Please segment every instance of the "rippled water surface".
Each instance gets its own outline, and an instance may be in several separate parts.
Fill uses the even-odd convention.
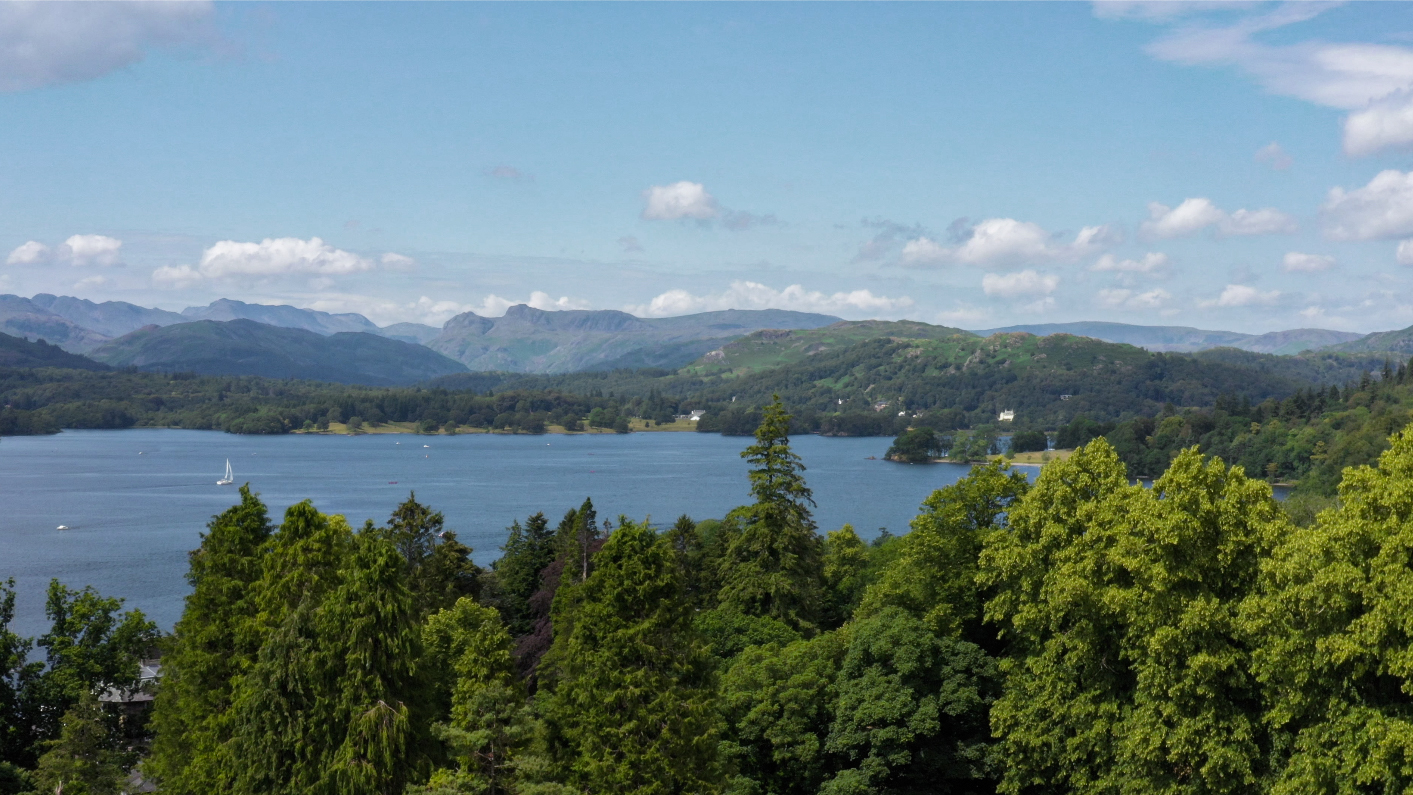
[[[44,632],[43,589],[52,576],[72,586],[92,585],[106,595],[121,596],[169,630],[179,615],[186,592],[186,558],[210,517],[235,502],[235,488],[216,486],[229,457],[238,483],[249,482],[278,518],[290,504],[309,497],[321,511],[344,514],[356,527],[369,517],[381,522],[414,489],[419,500],[445,513],[448,527],[475,550],[475,559],[484,566],[496,557],[510,521],[543,510],[554,521],[591,495],[601,518],[630,517],[668,524],[683,512],[699,519],[719,516],[748,499],[747,464],[738,456],[750,439],[691,433],[641,433],[625,435],[299,436],[238,436],[214,432],[137,429],[118,431],[68,431],[52,437],[6,437],[0,443],[0,579],[15,577],[19,591],[15,629],[30,636]],[[910,466],[878,460],[892,440],[884,438],[826,438],[805,435],[791,441],[808,468],[806,475],[819,505],[815,515],[822,531],[850,523],[867,539],[884,529],[903,534],[921,501],[934,489],[956,481],[969,468],[946,464]]]

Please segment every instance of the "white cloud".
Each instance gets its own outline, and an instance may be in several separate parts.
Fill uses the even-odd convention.
[[[1100,304],[1110,308],[1132,310],[1148,310],[1161,309],[1173,296],[1164,289],[1155,289],[1141,293],[1133,290],[1115,288],[1098,290],[1097,297]]]
[[[1271,46],[1254,40],[1253,35],[1311,19],[1331,6],[1323,3],[1288,3],[1268,13],[1247,17],[1227,27],[1187,25],[1149,46],[1148,51],[1158,58],[1190,65],[1235,65],[1252,75],[1271,93],[1298,98],[1318,105],[1353,111],[1344,121],[1344,147],[1347,154],[1358,156],[1413,143],[1413,101],[1406,91],[1413,86],[1413,49],[1382,44],[1305,41]]]
[[[926,236],[920,236],[908,241],[902,248],[901,263],[908,266],[925,267],[960,263],[989,268],[1001,268],[1036,263],[1073,260],[1117,241],[1120,235],[1107,225],[1082,228],[1072,243],[1062,242],[1037,224],[1009,218],[995,218],[982,221],[969,229],[967,238],[955,247],[945,246]]]
[[[643,192],[645,204],[641,217],[647,220],[670,220],[685,219],[708,220],[718,217],[721,211],[715,199],[705,188],[703,184],[687,181],[680,181],[669,185],[653,186]]]
[[[219,242],[204,251],[199,266],[201,274],[210,278],[242,276],[274,276],[291,274],[342,275],[371,270],[375,267],[372,261],[349,252],[336,249],[315,236],[307,241],[296,238],[265,239],[261,243],[228,241]]]
[[[74,289],[81,290],[90,288],[103,286],[109,282],[106,276],[96,275],[84,278],[80,280],[73,285]]]
[[[391,252],[383,254],[379,260],[380,264],[387,270],[407,272],[414,270],[416,266],[416,261],[411,257]]]
[[[1148,252],[1140,260],[1126,259],[1120,260],[1111,254],[1106,254],[1101,257],[1090,267],[1090,271],[1103,272],[1138,273],[1151,274],[1162,270],[1168,265],[1169,259],[1166,254],[1159,252]]]
[[[101,235],[73,235],[66,240],[56,253],[58,258],[68,260],[73,266],[111,266],[120,264],[120,250],[123,242],[114,238]]]
[[[1142,223],[1140,227],[1140,235],[1152,238],[1172,238],[1188,235],[1222,222],[1226,217],[1226,213],[1217,208],[1207,198],[1190,198],[1185,200],[1175,209],[1157,202],[1150,202],[1148,206],[1150,215],[1149,220]]]
[[[563,296],[557,299],[542,291],[533,291],[528,299],[523,301],[503,298],[494,294],[489,294],[475,311],[480,315],[488,317],[501,317],[509,307],[524,303],[532,308],[549,311],[588,309],[592,306],[585,300]]]
[[[1337,240],[1360,240],[1402,237],[1413,233],[1413,172],[1406,173],[1395,170],[1385,170],[1376,175],[1366,186],[1349,190],[1339,187],[1331,188],[1321,209],[1326,237]]]
[[[1399,265],[1413,265],[1413,239],[1407,239],[1400,242],[1396,250],[1396,259]]]
[[[1054,292],[1060,281],[1059,276],[1051,274],[1040,274],[1033,270],[1026,270],[1002,275],[988,273],[983,277],[982,284],[984,293],[989,296],[1009,297],[1036,295],[1047,295]]]
[[[96,3],[10,2],[0,4],[0,91],[12,92],[93,79],[140,61],[149,48],[191,45],[214,40],[211,25],[213,10],[210,2],[100,2]]]
[[[697,295],[681,289],[670,290],[655,297],[647,304],[625,307],[626,311],[640,316],[661,317],[729,309],[757,309],[776,308],[806,312],[891,315],[914,304],[909,297],[892,298],[877,296],[867,289],[829,294],[817,291],[808,291],[798,284],[778,290],[756,282],[735,281],[722,293]]]
[[[1273,208],[1265,208],[1257,210],[1238,209],[1219,225],[1219,230],[1222,234],[1230,236],[1242,236],[1292,233],[1297,231],[1297,225],[1291,217]]]
[[[6,260],[6,265],[28,265],[41,264],[49,261],[52,252],[49,247],[36,241],[31,240],[17,247],[10,252]]]
[[[162,266],[155,269],[152,274],[152,281],[159,287],[171,289],[179,289],[189,287],[199,283],[203,280],[202,275],[188,264],[178,266]]]
[[[1253,157],[1256,162],[1268,164],[1272,169],[1279,171],[1286,170],[1293,164],[1293,160],[1277,142],[1273,142],[1258,150]]]
[[[944,311],[937,313],[937,322],[943,325],[955,327],[977,326],[990,317],[990,311],[984,308],[958,302],[953,310]]]
[[[1216,206],[1206,197],[1187,198],[1175,208],[1152,201],[1148,206],[1150,217],[1140,225],[1140,237],[1147,239],[1168,239],[1190,235],[1210,227],[1215,227],[1220,234],[1230,236],[1243,236],[1295,232],[1295,222],[1287,215],[1272,208],[1253,210],[1240,209],[1230,214]]]
[[[1199,306],[1204,308],[1221,307],[1238,307],[1261,304],[1272,304],[1282,295],[1279,291],[1262,292],[1247,285],[1229,284],[1216,299],[1199,302]]]
[[[1336,260],[1333,256],[1296,252],[1292,251],[1285,254],[1282,263],[1283,270],[1287,272],[1303,272],[1308,273],[1324,271],[1336,266]]]
[[[1047,296],[1036,301],[1024,305],[1019,308],[1021,312],[1033,314],[1039,314],[1048,311],[1054,307],[1056,303],[1053,297]]]

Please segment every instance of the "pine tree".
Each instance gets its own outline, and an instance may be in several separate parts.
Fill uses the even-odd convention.
[[[754,504],[734,509],[727,518],[736,527],[721,564],[722,586],[719,597],[722,604],[748,615],[769,615],[799,629],[814,628],[820,603],[822,545],[809,508],[815,504],[803,477],[804,465],[790,448],[788,437],[790,418],[777,395],[773,403],[767,406],[755,434],[756,442],[741,454],[752,466],[749,475]]]
[[[198,550],[192,552],[187,580],[193,588],[163,659],[163,678],[151,720],[156,739],[144,770],[162,782],[164,792],[198,794],[221,791],[224,771],[230,769],[229,761],[222,758],[231,728],[227,713],[230,708],[234,678],[253,663],[256,652],[251,624],[257,614],[252,587],[261,577],[261,552],[271,532],[266,508],[247,486],[240,487],[241,503],[213,518]]]
[[[62,716],[59,738],[47,744],[49,748],[40,759],[34,778],[41,790],[59,795],[118,795],[123,779],[120,755],[115,749],[103,710],[93,694],[87,692]]]
[[[495,577],[498,606],[512,634],[518,637],[531,632],[532,624],[529,608],[529,599],[541,586],[540,578],[543,570],[555,559],[554,535],[548,530],[548,521],[542,512],[530,516],[523,526],[516,520],[509,529],[507,539],[501,548],[502,556],[492,564]]]
[[[418,616],[423,618],[433,612],[451,606],[462,596],[479,596],[479,568],[469,559],[473,550],[458,541],[455,532],[444,530],[444,516],[417,502],[413,493],[392,514],[386,527],[373,529],[374,533],[381,535],[391,541],[405,561],[408,583],[413,594]]]
[[[691,609],[682,597],[681,578],[670,548],[648,526],[624,520],[595,558],[595,568],[583,584],[561,586],[554,603],[554,645],[542,668],[542,685],[553,689],[545,704],[548,743],[559,766],[560,780],[589,792],[630,792],[659,795],[716,791],[717,720],[710,659],[702,643],[692,630]]]

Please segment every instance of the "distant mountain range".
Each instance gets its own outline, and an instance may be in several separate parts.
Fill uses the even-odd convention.
[[[364,332],[337,332],[326,336],[308,330],[278,327],[246,319],[223,321],[204,320],[164,326],[148,326],[100,346],[88,354],[95,360],[113,366],[165,372],[190,372],[212,375],[256,375],[275,378],[295,378],[381,386],[408,385],[466,370],[464,366],[425,347]]]
[[[1367,335],[1321,329],[1296,329],[1256,335],[1179,326],[1148,326],[1102,322],[1017,325],[971,332],[912,321],[843,321],[833,316],[784,310],[729,310],[666,318],[642,318],[615,310],[544,311],[518,304],[497,319],[464,312],[440,328],[409,322],[380,327],[362,315],[220,299],[204,307],[188,307],[180,313],[118,301],[94,302],[73,297],[39,294],[30,298],[0,294],[0,333],[32,340],[42,339],[71,353],[94,354],[95,359],[167,369],[190,365],[210,374],[220,370],[221,355],[236,356],[224,372],[284,376],[297,372],[300,361],[315,365],[309,338],[264,333],[202,330],[157,334],[152,331],[204,323],[252,322],[265,328],[301,331],[324,337],[351,333],[383,338],[412,349],[343,341],[333,347],[345,357],[314,368],[307,376],[359,383],[402,383],[415,372],[445,374],[443,357],[460,363],[468,371],[534,374],[560,374],[598,370],[691,367],[695,372],[752,371],[801,360],[806,356],[873,338],[932,339],[955,335],[1025,332],[1039,336],[1067,334],[1141,347],[1154,352],[1194,352],[1221,348],[1284,355],[1309,351],[1413,353],[1413,328]],[[397,350],[410,357],[405,371],[393,369],[379,357]],[[224,340],[210,351],[198,351],[198,339],[213,343]],[[785,332],[811,332],[786,339],[771,335]],[[427,349],[441,356],[426,359]]]
[[[1022,332],[1043,336],[1062,333],[1133,345],[1157,352],[1191,352],[1219,347],[1232,347],[1253,352],[1289,355],[1309,350],[1318,350],[1366,336],[1357,333],[1318,329],[1298,329],[1253,335],[1237,332],[1205,330],[1180,326],[1147,326],[1095,321],[1089,322],[1021,325],[974,331],[982,337],[997,333]]]
[[[543,311],[522,305],[510,307],[502,318],[485,318],[469,312],[449,319],[439,336],[426,343],[429,347],[465,364],[470,370],[536,373],[562,373],[647,364],[674,369],[690,362],[715,345],[702,345],[701,341],[733,339],[763,329],[811,329],[841,321],[835,316],[780,310],[729,310],[650,320],[614,310]]]

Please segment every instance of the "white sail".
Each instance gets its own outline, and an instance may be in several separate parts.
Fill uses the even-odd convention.
[[[217,485],[231,485],[234,481],[233,474],[230,463],[228,458],[226,465],[226,469],[224,477],[220,480],[217,481]]]

